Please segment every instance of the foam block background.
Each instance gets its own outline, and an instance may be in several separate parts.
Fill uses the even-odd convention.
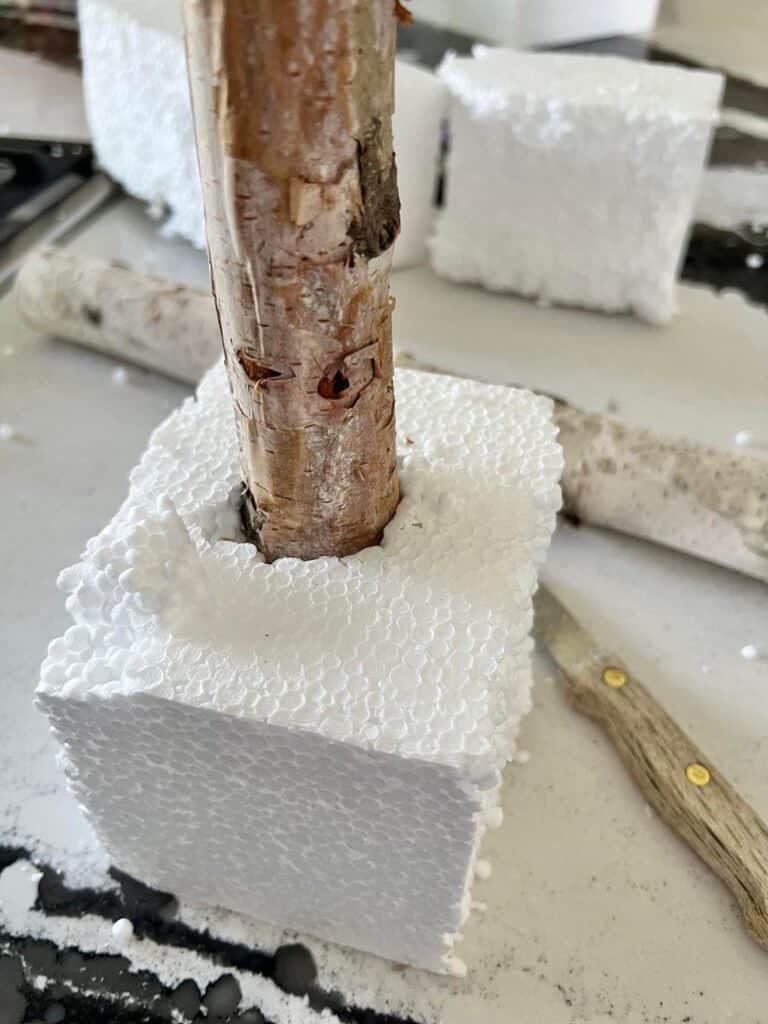
[[[440,74],[452,93],[451,132],[446,201],[431,248],[434,268],[445,276],[548,301],[614,312],[628,310],[651,322],[667,321],[675,310],[675,281],[719,103],[722,75],[612,57],[522,53],[511,50],[481,48],[473,58],[447,57]]]
[[[380,545],[343,559],[264,561],[254,547],[236,541],[239,481],[229,394],[221,364],[206,376],[198,392],[156,430],[120,511],[60,579],[75,624],[49,647],[38,696],[56,731],[69,781],[116,865],[153,884],[191,899],[213,902],[405,962],[438,970],[461,969],[450,947],[468,911],[473,864],[486,827],[499,823],[500,772],[513,751],[521,719],[530,707],[531,596],[555,522],[562,462],[548,399],[517,390],[398,370],[398,433],[403,499]]]
[[[90,129],[99,163],[128,190],[168,216],[163,229],[188,239],[202,249],[205,245],[203,213],[183,43],[179,0],[151,4],[146,0],[80,0],[79,7],[85,100]],[[433,204],[442,118],[447,105],[447,90],[435,74],[400,61],[396,62],[394,134],[402,210],[402,230],[395,247],[394,266],[406,266],[426,261],[426,240],[435,217]]]

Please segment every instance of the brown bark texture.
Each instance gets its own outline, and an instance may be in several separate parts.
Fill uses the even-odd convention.
[[[398,503],[389,282],[392,248],[400,223],[391,127],[396,20],[392,0],[185,0],[186,38],[213,287],[233,401],[246,491],[244,519],[265,558],[342,556],[378,542]]]
[[[748,932],[768,952],[768,827],[616,656],[591,644],[569,617],[553,630],[545,622],[542,633],[551,654],[566,674],[568,698],[577,709],[599,722],[616,747],[621,758],[650,803],[730,889],[741,909]],[[605,684],[604,673],[608,667],[625,673],[626,683],[617,689]],[[707,770],[696,785],[687,773],[688,768]]]

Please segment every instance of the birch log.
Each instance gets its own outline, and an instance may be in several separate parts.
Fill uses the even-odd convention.
[[[596,413],[588,413],[557,399],[553,411],[565,457],[562,484],[565,513],[588,524],[606,527],[661,544],[741,572],[768,582],[768,462],[764,459],[732,453],[679,437],[670,437]],[[396,364],[436,372],[445,372],[421,363],[406,353],[398,353]]]
[[[393,243],[399,228],[399,208],[391,129],[396,18],[393,0],[184,0],[186,40],[213,287],[236,418],[246,496],[245,519],[266,558],[344,555],[377,543],[397,504],[389,278]]]
[[[563,485],[566,512],[584,522],[620,530],[740,571],[768,582],[768,461],[727,452],[680,438],[671,438],[558,402],[554,412],[565,454]],[[126,358],[130,358],[193,384],[221,349],[212,297],[114,265],[97,263],[58,249],[30,256],[17,278],[16,293],[24,315],[33,326]],[[396,362],[406,367],[442,372],[400,352]]]
[[[118,263],[87,259],[65,249],[49,247],[36,250],[26,258],[17,275],[13,290],[17,307],[26,322],[42,333],[70,340],[192,384],[196,383],[221,353],[221,339],[215,309],[210,295],[166,280],[145,275]]]
[[[566,511],[576,518],[660,543],[768,581],[768,461],[732,453],[677,437],[669,437],[598,414],[590,414],[559,402],[554,413],[565,458],[562,486]]]

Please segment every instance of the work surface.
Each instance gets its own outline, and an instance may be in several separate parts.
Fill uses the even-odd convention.
[[[437,978],[307,940],[318,962],[323,989],[340,989],[345,1002],[447,1023],[517,1024],[621,1021],[764,1024],[768,1002],[768,956],[747,937],[729,893],[649,809],[601,732],[566,706],[555,668],[542,654],[536,658],[535,708],[522,729],[530,762],[507,769],[504,826],[486,841],[493,877],[476,885],[475,896],[489,905],[467,925],[459,952],[470,968],[467,980]],[[0,716],[0,843],[27,847],[48,863],[67,868],[71,884],[94,884],[104,866],[87,825],[62,789],[45,723],[30,704],[46,642],[68,625],[54,578],[113,513],[126,492],[127,476],[152,430],[189,391],[177,383],[130,368],[115,374],[116,363],[77,347],[40,338],[19,323],[8,297],[0,299],[0,419],[14,428],[14,438],[1,442],[3,586],[0,598],[2,709]],[[682,287],[680,316],[669,328],[650,328],[628,319],[557,310],[447,284],[420,267],[394,275],[396,344],[426,361],[497,382],[518,382],[561,395],[586,408],[613,412],[633,421],[728,447],[739,429],[768,440],[768,315],[734,295],[717,297],[705,288]],[[768,818],[768,661],[741,657],[745,644],[768,652],[768,587],[735,574],[607,531],[559,526],[545,577],[604,644],[616,650],[758,811]],[[118,257],[148,270],[206,286],[204,257],[181,244],[161,240],[137,204],[123,199],[89,224],[71,244],[83,254]],[[23,911],[12,920],[0,916],[0,927],[95,951],[109,939],[110,922],[92,915],[81,920]],[[125,948],[134,967],[151,966],[159,977],[198,977],[201,989],[220,972],[201,950],[184,956],[146,939]],[[225,913],[182,906],[180,920],[270,952],[284,938],[273,930]],[[248,970],[232,970],[245,993]]]

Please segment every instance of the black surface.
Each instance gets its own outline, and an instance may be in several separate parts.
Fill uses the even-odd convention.
[[[48,210],[66,197],[55,187],[66,178],[69,183],[69,191],[73,191],[94,174],[93,155],[89,144],[2,137],[0,141],[0,231],[0,246],[8,241],[32,222],[32,215],[25,212],[26,205],[33,201]],[[50,202],[46,202],[46,194],[51,196]]]
[[[348,1024],[416,1024],[409,1019],[391,1016],[348,1003],[342,993],[325,990],[317,984],[317,970],[311,951],[299,943],[282,945],[272,953],[218,938],[174,919],[178,904],[173,895],[154,889],[116,869],[110,871],[120,890],[69,889],[59,872],[44,863],[36,862],[43,876],[39,884],[36,908],[51,917],[81,917],[88,914],[113,921],[129,917],[138,938],[147,938],[162,946],[193,951],[221,968],[221,976],[201,993],[194,979],[186,979],[174,989],[166,987],[152,972],[132,970],[129,960],[120,955],[95,954],[73,948],[61,948],[48,941],[27,937],[14,937],[0,929],[0,1024],[16,1024],[43,1019],[50,1006],[64,1006],[67,1022],[130,1024],[135,1021],[169,1021],[174,1007],[185,1013],[190,1021],[223,1024],[257,1020],[253,1015],[244,1019],[236,1011],[241,994],[231,969],[268,978],[288,994],[307,997],[315,1010],[330,1009]],[[29,851],[19,846],[0,846],[0,871],[21,858],[33,859]],[[42,986],[34,984],[36,978],[46,979]]]

